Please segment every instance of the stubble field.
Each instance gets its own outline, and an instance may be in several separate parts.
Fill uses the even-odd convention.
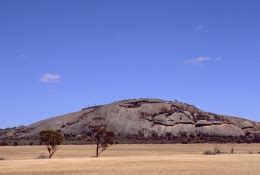
[[[6,160],[0,160],[0,174],[11,175],[77,175],[75,174],[83,175],[88,174],[92,175],[103,174],[119,175],[123,174],[127,175],[131,174],[138,175],[142,175],[146,174],[153,175],[161,174],[174,175],[260,175],[260,154],[256,154],[260,151],[260,144],[190,144],[186,145],[182,144],[157,144],[149,145],[115,145],[105,152],[98,158],[93,157],[95,154],[95,145],[73,146],[61,146],[61,148],[54,156],[52,160],[44,159],[36,159],[40,154],[48,152],[44,146],[29,146],[7,147],[0,147],[0,156]],[[233,148],[236,154],[206,155],[202,155],[205,150],[213,150],[218,147],[222,152],[229,152]]]

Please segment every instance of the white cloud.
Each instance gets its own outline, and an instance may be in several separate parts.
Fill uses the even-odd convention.
[[[198,25],[193,29],[196,31],[201,31],[205,29],[205,26],[201,24],[199,25]]]
[[[61,81],[62,79],[62,77],[58,74],[46,73],[48,74],[44,74],[41,79],[41,82],[46,83],[57,83]]]
[[[185,60],[184,63],[187,64],[200,64],[208,62],[217,62],[221,61],[221,58],[219,57],[215,58],[200,56],[201,57],[192,58],[194,59]]]

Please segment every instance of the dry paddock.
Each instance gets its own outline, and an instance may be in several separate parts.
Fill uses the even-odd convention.
[[[78,175],[98,175],[96,174],[127,175],[131,174],[138,175],[148,174],[151,175],[163,174],[176,175],[260,175],[260,154],[256,154],[260,151],[260,144],[186,144],[188,145],[180,144],[149,144],[145,145],[115,145],[98,158],[93,157],[95,153],[95,145],[73,146],[61,146],[61,148],[54,156],[52,160],[40,159],[34,159],[41,154],[46,152],[45,146],[29,146],[7,147],[0,147],[0,156],[6,160],[0,160],[0,174],[11,175]],[[236,154],[206,155],[202,155],[205,150],[213,150],[218,147],[222,152],[229,152],[233,148]]]

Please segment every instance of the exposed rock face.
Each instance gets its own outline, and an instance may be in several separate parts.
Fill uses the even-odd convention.
[[[60,130],[64,133],[65,137],[74,137],[77,139],[81,138],[82,134],[87,130],[91,122],[96,118],[100,117],[104,118],[105,124],[111,129],[115,131],[120,138],[133,138],[134,136],[138,137],[147,138],[155,137],[159,140],[171,136],[171,139],[178,137],[187,137],[191,136],[192,138],[200,136],[217,137],[249,137],[253,140],[252,136],[260,131],[260,127],[259,123],[244,119],[214,114],[205,112],[191,105],[178,102],[166,101],[155,99],[135,99],[116,102],[106,105],[94,107],[86,108],[78,112],[73,113],[41,121],[25,127],[15,128],[7,131],[7,130],[0,131],[0,139],[11,138],[36,138],[41,130],[48,129]]]

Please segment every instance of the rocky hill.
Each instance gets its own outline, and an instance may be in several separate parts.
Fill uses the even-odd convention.
[[[133,99],[131,100],[125,100],[105,105],[85,108],[80,111],[52,118],[34,123],[28,126],[23,126],[15,128],[4,129],[0,130],[0,143],[5,144],[34,144],[38,143],[38,134],[41,130],[48,129],[60,130],[64,135],[66,139],[65,143],[83,144],[91,142],[85,135],[88,128],[91,123],[98,118],[104,118],[104,122],[109,128],[115,132],[119,143],[196,143],[215,142],[228,143],[226,142],[248,143],[260,141],[260,123],[245,119],[235,117],[220,115],[203,111],[191,105],[175,101],[167,101],[156,99]]]

